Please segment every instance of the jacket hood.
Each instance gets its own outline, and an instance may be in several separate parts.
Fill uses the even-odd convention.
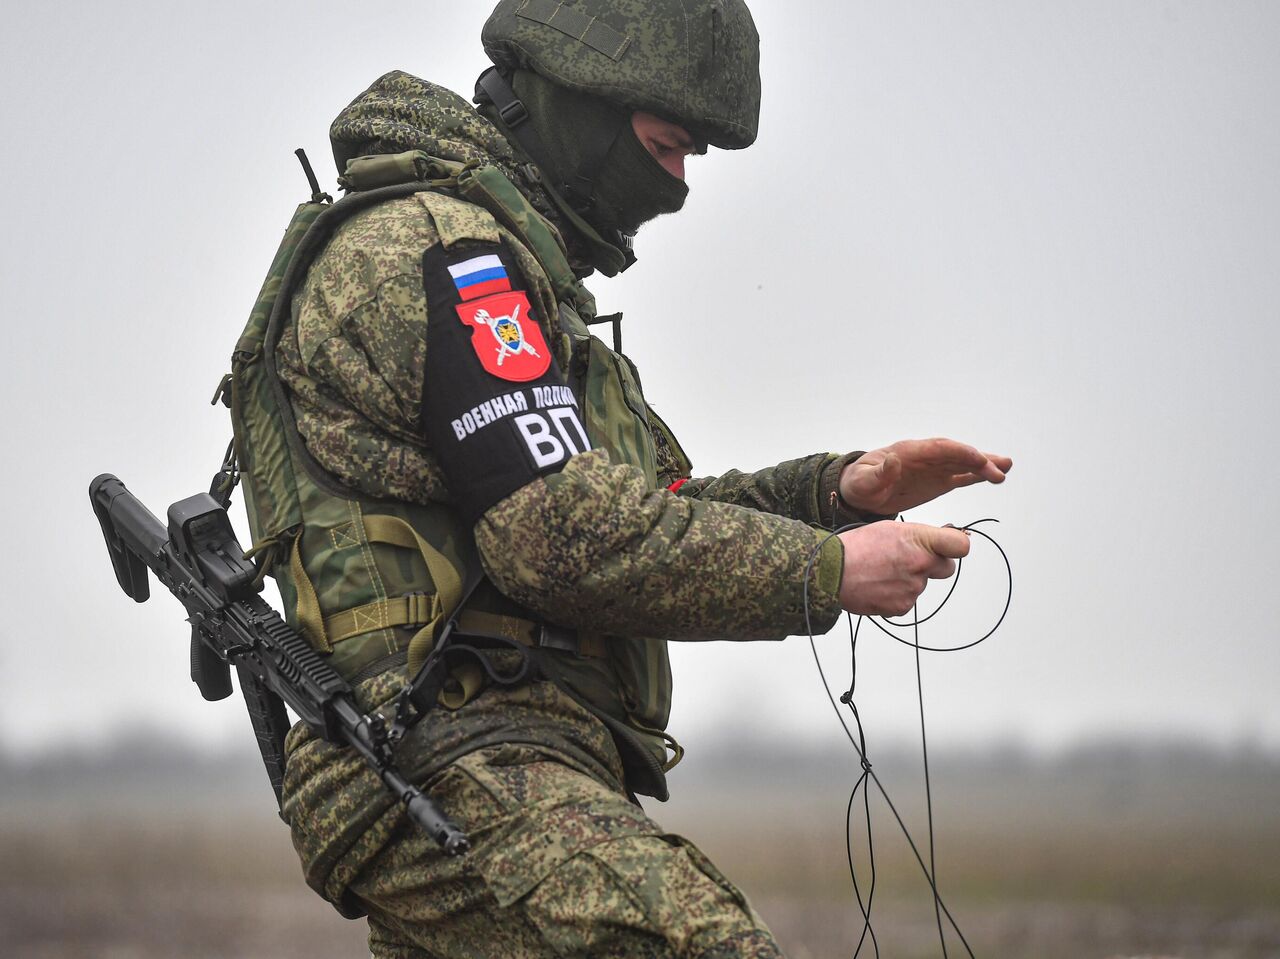
[[[354,157],[375,154],[392,154],[417,149],[437,158],[464,162],[472,160],[494,163],[508,170],[516,164],[513,149],[503,135],[466,100],[449,90],[401,71],[393,71],[381,77],[342,110],[331,126],[330,137],[335,163],[340,175],[345,172],[347,162]]]
[[[341,111],[330,127],[331,146],[339,175],[345,174],[347,162],[353,157],[421,150],[433,157],[459,162],[478,161],[496,166],[560,232],[567,249],[571,266],[579,277],[587,275],[600,265],[594,262],[590,246],[556,208],[542,186],[530,179],[523,169],[524,159],[499,128],[464,98],[443,87],[401,71],[393,71],[382,76]]]

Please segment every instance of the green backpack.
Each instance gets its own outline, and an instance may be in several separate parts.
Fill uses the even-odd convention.
[[[314,258],[343,221],[372,205],[453,181],[458,167],[404,156],[394,158],[411,180],[355,191],[335,204],[322,192],[304,161],[314,194],[296,209],[234,351],[229,381],[236,464],[243,483],[255,556],[262,570],[277,579],[288,619],[319,651],[333,655],[333,666],[350,681],[385,667],[389,657],[405,653],[412,671],[420,665],[440,628],[460,601],[465,571],[478,563],[468,533],[453,531],[444,508],[370,499],[340,485],[307,453],[293,421],[292,408],[274,368],[274,351],[293,296]],[[400,627],[418,627],[407,648]],[[436,530],[437,542],[427,542],[421,530]],[[316,591],[312,583],[336,584]],[[361,643],[342,642],[360,636]]]

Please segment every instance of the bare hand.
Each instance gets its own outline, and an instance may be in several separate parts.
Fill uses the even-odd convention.
[[[968,535],[959,529],[889,521],[883,521],[838,534],[844,546],[844,563],[839,597],[842,608],[854,614],[890,616],[904,614],[910,610],[931,579],[944,579],[953,575],[956,567],[955,560],[968,554],[970,546]]]
[[[875,513],[892,515],[928,502],[952,490],[982,482],[1002,483],[1013,462],[1009,457],[980,452],[973,447],[945,438],[923,440],[905,440],[867,453],[843,469],[839,483],[839,491],[847,506]]]

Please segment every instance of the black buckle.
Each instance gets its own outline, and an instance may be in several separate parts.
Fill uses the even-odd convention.
[[[529,118],[529,112],[521,100],[517,98],[509,101],[497,107],[503,123],[512,128],[521,124]]]
[[[569,628],[550,624],[540,624],[538,630],[536,639],[538,648],[547,648],[580,655],[580,650],[577,631]]]
[[[509,81],[494,67],[490,67],[478,77],[474,99],[477,104],[490,103],[496,108],[503,123],[512,128],[521,124],[529,118],[528,110],[511,88]]]

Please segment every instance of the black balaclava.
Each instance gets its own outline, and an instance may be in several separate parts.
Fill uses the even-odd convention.
[[[630,236],[644,223],[660,215],[681,210],[688,194],[688,185],[664,169],[637,138],[631,124],[631,111],[601,98],[572,91],[529,71],[517,70],[511,79],[512,89],[525,105],[535,137],[524,142],[527,149],[533,142],[545,155],[532,157],[543,172],[589,224],[606,236],[613,230]]]

